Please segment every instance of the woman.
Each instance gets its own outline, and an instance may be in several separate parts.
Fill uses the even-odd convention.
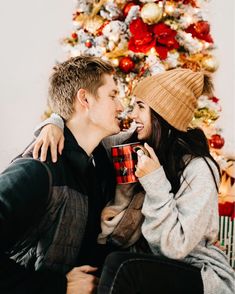
[[[145,144],[150,156],[139,154],[136,169],[136,175],[146,193],[142,211],[144,218],[142,229],[143,236],[147,241],[152,252],[156,256],[130,253],[113,253],[107,258],[101,278],[99,288],[99,293],[210,293],[217,294],[233,293],[234,274],[223,253],[213,245],[217,238],[219,225],[218,204],[219,167],[210,154],[206,138],[202,130],[189,128],[197,103],[197,98],[201,95],[210,91],[212,86],[208,77],[200,72],[193,72],[187,69],[175,69],[144,79],[138,83],[133,92],[136,99],[133,111],[130,116],[136,123],[137,127],[133,136]],[[37,147],[42,144],[40,140]]]

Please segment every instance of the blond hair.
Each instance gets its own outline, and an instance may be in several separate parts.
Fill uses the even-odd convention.
[[[73,57],[62,63],[58,63],[53,69],[53,72],[49,80],[48,103],[52,111],[58,114],[66,120],[69,119],[74,111],[74,103],[76,95],[79,89],[85,89],[91,94],[97,97],[97,91],[99,87],[103,85],[103,74],[113,74],[114,70],[113,66],[97,57],[85,56],[79,56],[77,57]]]

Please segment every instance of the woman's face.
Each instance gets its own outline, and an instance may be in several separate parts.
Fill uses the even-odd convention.
[[[129,116],[136,122],[137,126],[136,133],[137,131],[137,136],[139,140],[147,140],[150,136],[152,132],[151,112],[151,108],[140,99],[136,97],[133,110],[130,114]]]

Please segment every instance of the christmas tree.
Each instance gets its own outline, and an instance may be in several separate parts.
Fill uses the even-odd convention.
[[[210,32],[210,25],[207,18],[208,0],[160,0],[156,1],[146,0],[135,1],[113,0],[102,0],[98,1],[84,0],[76,0],[76,9],[73,15],[74,30],[71,35],[63,40],[63,44],[70,57],[85,54],[97,56],[110,61],[116,68],[121,98],[126,106],[129,104],[131,91],[140,78],[156,74],[163,71],[178,67],[189,68],[196,71],[205,70],[212,73],[218,69],[217,59],[213,56],[214,42]],[[215,123],[221,110],[218,97],[201,96],[198,102],[198,107],[192,125],[202,127],[208,138],[212,148],[219,149],[223,147],[224,141],[220,134],[220,130]]]

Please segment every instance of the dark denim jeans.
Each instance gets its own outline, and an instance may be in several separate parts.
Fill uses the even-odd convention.
[[[150,255],[125,252],[113,252],[106,259],[100,280],[98,291],[98,294],[177,294],[203,294],[203,286],[200,271],[200,269],[191,266],[182,262]]]

